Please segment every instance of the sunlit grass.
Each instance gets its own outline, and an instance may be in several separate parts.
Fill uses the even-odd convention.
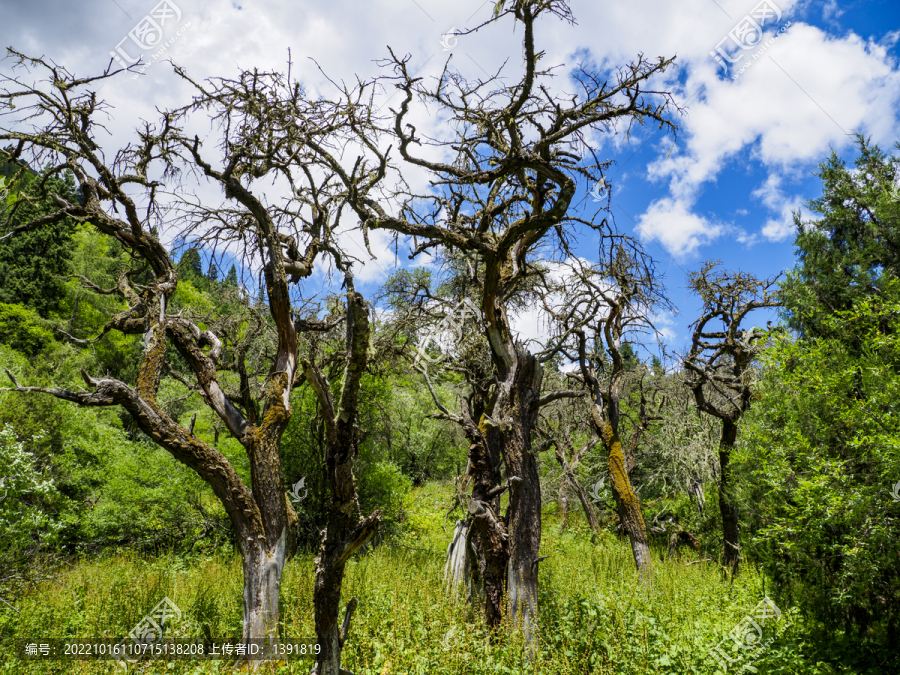
[[[569,517],[574,526],[560,536],[551,506],[545,515],[540,576],[541,650],[535,663],[526,664],[520,634],[507,628],[493,636],[481,624],[479,612],[448,596],[442,578],[446,548],[453,524],[443,519],[450,493],[444,486],[431,484],[413,492],[407,500],[408,532],[403,541],[371,548],[349,564],[343,590],[344,602],[357,596],[359,604],[344,652],[344,665],[358,675],[482,673],[716,673],[716,663],[706,655],[763,597],[763,579],[750,567],[734,582],[723,581],[714,563],[693,563],[692,555],[664,562],[655,554],[653,584],[648,587],[637,577],[628,543],[606,532],[593,543],[582,520]],[[20,615],[4,612],[0,627],[5,653],[0,673],[113,673],[112,662],[18,662],[9,653],[10,638],[124,636],[162,597],[170,597],[184,613],[169,634],[180,639],[241,635],[241,568],[239,558],[231,554],[185,560],[173,555],[147,559],[125,553],[83,561],[59,572],[56,578],[29,592],[20,602]],[[282,634],[298,638],[313,637],[313,554],[303,554],[288,562],[282,582]],[[772,649],[754,663],[759,672],[786,673],[839,672],[812,668],[793,654],[794,667],[782,662],[783,650]],[[225,663],[153,662],[144,673],[214,673],[228,670]],[[269,665],[269,673],[309,673],[311,660]]]

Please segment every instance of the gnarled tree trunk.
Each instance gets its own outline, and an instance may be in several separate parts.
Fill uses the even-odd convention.
[[[532,431],[536,422],[542,379],[542,368],[536,357],[516,345],[514,367],[508,372],[506,381],[501,383],[497,404],[495,408],[503,439],[503,456],[510,489],[509,506],[507,515],[509,536],[509,559],[507,577],[507,604],[511,622],[524,630],[529,656],[533,657],[536,650],[538,607],[538,569],[541,534],[541,494],[537,460],[531,446]]]
[[[651,559],[646,525],[641,510],[639,499],[633,489],[625,464],[625,459],[620,438],[610,423],[601,419],[595,405],[594,412],[594,422],[608,456],[608,467],[613,495],[622,527],[630,542],[637,570],[645,581],[649,581],[652,575]]]
[[[737,423],[725,417],[722,421],[722,431],[719,450],[720,468],[720,478],[718,486],[718,497],[723,529],[723,566],[733,575],[737,575],[740,555],[740,538],[738,509],[734,493],[734,489],[730,456],[736,442],[737,432]]]
[[[448,572],[452,574],[451,586],[456,586],[459,573],[466,577],[464,581],[470,588],[469,599],[474,597],[473,591],[482,596],[485,624],[493,629],[499,627],[502,621],[508,559],[508,533],[506,524],[500,516],[500,496],[509,487],[501,484],[501,432],[491,421],[486,410],[487,400],[497,400],[477,384],[485,377],[475,379],[472,393],[463,406],[460,415],[452,414],[438,399],[426,370],[420,369],[431,394],[444,419],[451,420],[462,427],[470,443],[467,469],[462,490],[456,498],[460,501],[464,500],[465,486],[472,482],[472,495],[466,499],[468,516],[462,527],[458,524],[454,539],[448,550]],[[467,528],[467,537],[464,542],[459,535],[461,527]],[[474,557],[474,564],[468,562],[470,555]]]
[[[506,569],[509,558],[508,532],[506,524],[500,516],[500,496],[504,488],[500,484],[500,435],[497,430],[486,425],[484,415],[477,427],[467,419],[466,430],[471,442],[469,452],[470,472],[473,478],[472,494],[468,501],[468,513],[471,526],[471,545],[476,558],[481,585],[484,595],[484,619],[487,626],[498,628],[502,619],[506,585]]]
[[[378,512],[361,521],[353,516],[333,512],[330,516],[320,554],[316,560],[316,573],[314,589],[314,609],[317,640],[321,647],[316,672],[320,675],[339,675],[350,672],[341,668],[341,653],[349,628],[349,620],[353,610],[349,606],[343,630],[338,623],[342,584],[346,563],[354,551],[371,539],[378,527],[380,516]]]
[[[303,361],[304,372],[319,402],[325,426],[325,464],[331,490],[328,521],[319,555],[316,559],[316,575],[314,589],[314,609],[317,640],[321,648],[315,672],[319,675],[340,675],[348,672],[341,668],[341,651],[348,632],[353,603],[349,604],[343,627],[338,625],[341,590],[346,563],[355,551],[370,540],[378,528],[381,518],[379,511],[361,520],[352,462],[358,454],[358,398],[360,383],[367,364],[370,330],[367,307],[364,298],[353,290],[352,276],[347,271],[346,360],[340,399],[335,406],[328,380],[316,365],[308,361]]]
[[[244,576],[243,605],[243,638],[256,640],[277,638],[281,579],[286,558],[292,556],[296,545],[297,515],[290,503],[284,487],[280,454],[280,439],[292,414],[279,390],[290,391],[284,378],[274,376],[270,392],[276,396],[267,400],[266,421],[260,426],[250,428],[245,438],[250,464],[254,498],[258,506],[263,533],[249,536],[241,542],[242,565]]]

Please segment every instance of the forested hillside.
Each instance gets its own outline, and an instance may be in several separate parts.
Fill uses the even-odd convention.
[[[499,4],[495,19],[524,25],[525,72],[520,82],[423,81],[391,52],[389,81],[399,92],[395,107],[378,111],[366,102],[375,83],[348,84],[331,98],[310,96],[286,74],[253,72],[198,83],[176,67],[195,97],[140,128],[131,144],[103,155],[95,139],[102,109],[93,85],[119,72],[82,80],[50,61],[10,52],[24,76],[6,76],[0,92],[0,370],[0,673],[108,672],[114,661],[42,661],[22,646],[45,638],[128,639],[136,643],[311,640],[317,658],[240,661],[239,665],[278,673],[805,673],[900,673],[900,320],[898,159],[859,135],[852,166],[835,154],[820,163],[821,194],[809,195],[810,220],[795,214],[795,266],[769,279],[709,259],[679,279],[663,279],[646,244],[602,215],[575,214],[575,194],[602,181],[609,163],[571,150],[584,130],[649,123],[674,133],[679,106],[648,84],[674,62],[637,60],[618,69],[614,89],[599,73],[583,72],[579,98],[550,95],[533,31],[557,5]],[[377,285],[361,277],[372,231],[388,230],[419,265],[401,267]],[[699,306],[685,344],[668,344],[656,317],[673,310],[671,284],[687,285]],[[440,109],[453,133],[439,140],[418,136],[409,111],[424,102]],[[232,663],[142,658],[142,672],[223,673]],[[523,341],[514,320],[537,310],[543,339]],[[136,627],[164,599],[179,610],[141,634]],[[219,145],[185,132],[198,119],[219,130]],[[574,241],[589,234],[598,244],[590,260],[574,251]]]

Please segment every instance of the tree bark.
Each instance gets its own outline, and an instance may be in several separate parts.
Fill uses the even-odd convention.
[[[453,538],[448,548],[444,573],[445,581],[449,590],[454,593],[464,593],[466,600],[471,603],[478,594],[475,587],[473,563],[474,563],[471,545],[471,528],[468,520],[458,520],[455,525]]]
[[[263,534],[243,540],[241,548],[244,577],[244,592],[243,638],[258,640],[277,637],[277,625],[279,618],[280,585],[286,556],[292,555],[296,544],[297,516],[287,497],[283,482],[280,455],[280,438],[290,416],[281,396],[277,396],[275,405],[267,411],[269,423],[255,429],[249,434],[252,440],[247,446],[250,459],[253,497],[258,506]]]
[[[524,631],[529,657],[534,657],[537,647],[538,592],[538,569],[541,534],[541,495],[537,459],[531,448],[531,437],[537,414],[537,402],[540,397],[542,370],[536,358],[524,349],[516,346],[515,366],[509,371],[507,381],[501,383],[497,406],[503,437],[503,456],[510,489],[509,508],[507,514],[509,541],[509,559],[507,577],[507,605],[511,622]]]
[[[319,675],[340,675],[348,672],[341,668],[341,652],[349,626],[349,611],[343,631],[338,624],[341,589],[346,563],[355,551],[369,541],[379,526],[382,515],[378,511],[361,520],[352,462],[358,454],[359,437],[358,428],[360,382],[367,366],[370,331],[368,312],[364,298],[353,290],[353,278],[347,273],[345,281],[348,288],[346,310],[346,360],[340,398],[335,406],[328,380],[316,365],[308,361],[302,363],[307,379],[319,402],[325,427],[325,462],[331,493],[328,520],[319,555],[316,559],[316,576],[313,597],[317,640],[321,648],[315,672]]]
[[[495,403],[497,397],[479,384],[487,379],[486,373],[473,379],[473,391],[465,401],[460,415],[454,415],[441,404],[430,382],[427,371],[422,370],[425,381],[443,417],[460,425],[470,443],[466,476],[458,499],[462,501],[468,482],[473,486],[471,496],[467,499],[468,517],[466,522],[468,538],[465,551],[459,551],[459,544],[451,543],[448,558],[454,553],[468,557],[471,551],[477,564],[469,566],[468,583],[482,595],[485,624],[493,629],[498,628],[502,621],[508,559],[508,533],[506,524],[500,516],[500,496],[510,485],[501,485],[501,432],[485,411],[490,401]],[[453,541],[458,542],[460,538],[456,534]]]
[[[630,542],[637,570],[644,581],[650,581],[652,574],[652,568],[647,531],[640,507],[640,502],[632,487],[625,465],[625,461],[620,438],[609,423],[599,419],[595,409],[595,425],[599,426],[600,436],[608,455],[608,466],[612,491],[622,527]]]
[[[572,486],[578,497],[584,511],[588,523],[593,533],[599,532],[600,528],[599,520],[586,492],[581,484],[572,476],[571,476]]]
[[[484,596],[484,623],[491,628],[498,628],[502,622],[504,600],[506,593],[506,570],[509,558],[508,529],[500,516],[500,496],[502,492],[500,468],[500,434],[498,429],[487,426],[483,412],[480,423],[477,427],[467,418],[466,432],[470,439],[469,459],[470,471],[473,478],[472,493],[468,503],[468,511],[471,528],[471,544],[477,560],[479,575]]]
[[[733,576],[737,576],[740,556],[740,537],[738,511],[737,503],[733,491],[734,487],[730,456],[736,442],[737,432],[737,423],[727,418],[722,420],[722,432],[719,451],[720,467],[720,478],[718,488],[719,506],[722,519],[723,533],[723,565]]]
[[[280,538],[270,546],[264,540],[244,544],[241,548],[244,580],[243,597],[243,636],[245,640],[257,640],[277,637],[277,627],[279,615],[280,586],[286,554],[286,533],[283,532]]]
[[[381,514],[377,512],[359,522],[352,516],[336,510],[331,513],[320,553],[316,561],[316,575],[314,589],[314,609],[317,640],[321,648],[316,672],[320,675],[338,675],[348,672],[341,668],[341,653],[347,630],[341,631],[338,622],[342,584],[346,563],[354,551],[371,539],[377,529]]]
[[[560,534],[564,533],[567,528],[568,524],[569,498],[568,497],[568,482],[565,473],[563,473],[557,501],[558,503],[558,510],[561,518],[559,530]]]

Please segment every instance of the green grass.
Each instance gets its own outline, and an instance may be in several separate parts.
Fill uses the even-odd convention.
[[[748,566],[735,582],[723,582],[714,563],[691,564],[694,552],[665,563],[655,554],[653,585],[648,589],[637,579],[628,543],[604,532],[594,544],[579,518],[563,536],[558,534],[552,507],[545,513],[542,552],[540,580],[541,652],[535,664],[526,667],[519,633],[506,628],[492,637],[480,623],[479,612],[447,596],[442,583],[444,556],[453,525],[442,519],[451,493],[444,485],[431,484],[412,492],[405,504],[407,533],[400,543],[370,549],[349,563],[343,590],[344,602],[355,595],[359,604],[344,653],[344,665],[358,675],[391,674],[583,673],[660,674],[716,674],[716,663],[706,655],[763,597],[763,579]],[[22,662],[11,656],[9,642],[13,638],[124,636],[164,595],[172,599],[184,613],[169,635],[180,638],[240,635],[241,623],[241,568],[238,556],[226,555],[186,560],[173,555],[152,558],[120,554],[80,561],[20,599],[20,615],[6,610],[0,617],[0,640],[4,642],[0,673],[113,673],[112,662]],[[304,554],[286,564],[281,603],[284,634],[300,638],[314,636],[312,612],[313,555]],[[799,615],[785,607],[781,608],[794,625],[752,663],[758,673],[853,673],[816,664],[803,656],[808,650]],[[215,673],[229,670],[224,663],[153,662],[144,673]],[[269,665],[269,673],[309,673],[311,660]]]

